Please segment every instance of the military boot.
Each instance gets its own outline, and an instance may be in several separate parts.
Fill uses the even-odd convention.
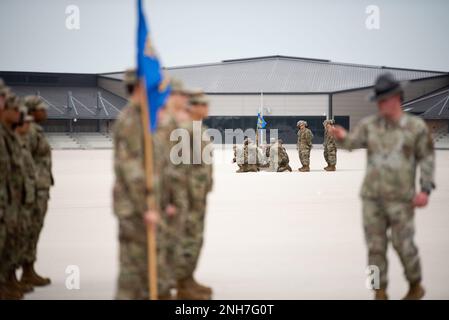
[[[205,286],[199,283],[198,283],[192,276],[188,278],[188,280],[191,286],[198,291],[210,296],[211,296],[213,292],[211,287]]]
[[[329,166],[325,168],[324,169],[324,170],[329,171],[336,171],[336,169],[335,165],[330,165],[332,166]]]
[[[177,292],[177,299],[180,300],[210,300],[211,296],[202,292],[198,291],[193,285],[192,281],[188,278],[183,280],[178,281]]]
[[[34,286],[45,286],[51,284],[51,279],[42,277],[35,272],[34,267],[34,263],[27,263],[23,265],[23,272],[21,280],[21,282],[33,285]]]
[[[386,292],[386,289],[379,289],[375,290],[375,295],[374,300],[388,300],[388,296]]]
[[[298,169],[300,172],[309,172],[310,170],[310,169],[309,165],[306,165]]]
[[[23,293],[17,290],[13,290],[5,284],[4,283],[0,285],[0,300],[18,300],[23,298]]]
[[[425,294],[425,290],[424,289],[419,282],[415,284],[410,284],[409,290],[405,297],[404,296],[403,300],[418,300],[422,299]]]
[[[13,269],[8,276],[5,286],[6,291],[10,293],[15,299],[22,299],[24,294],[24,292],[20,286],[17,280],[13,280],[17,277],[15,277],[15,272]]]
[[[28,293],[34,291],[34,289],[32,285],[27,283],[19,282],[17,278],[16,273],[14,270],[13,272],[11,272],[9,279],[10,284],[15,287],[19,289],[22,293]]]
[[[330,166],[328,164],[327,166],[323,168],[323,169],[327,171],[327,170]]]

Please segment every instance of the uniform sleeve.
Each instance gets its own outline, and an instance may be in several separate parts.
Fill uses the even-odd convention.
[[[115,148],[114,163],[116,175],[126,191],[131,203],[133,203],[135,212],[141,212],[143,215],[147,208],[146,203],[147,188],[146,187],[146,178],[143,161],[142,139],[135,139],[140,136],[135,132],[133,133],[127,132],[127,134],[121,132],[115,134],[115,140],[114,138]]]
[[[309,128],[308,133],[308,145],[311,146],[312,146],[313,136],[313,134],[311,130]]]
[[[338,147],[343,149],[350,150],[361,148],[365,148],[367,145],[367,129],[366,122],[362,121],[355,127],[355,129],[348,133],[344,139],[337,142]]]
[[[416,158],[419,164],[420,170],[420,181],[421,189],[424,190],[430,191],[435,188],[434,176],[435,166],[435,154],[434,150],[433,141],[429,130],[425,124],[423,124],[423,127],[418,134],[416,142]]]

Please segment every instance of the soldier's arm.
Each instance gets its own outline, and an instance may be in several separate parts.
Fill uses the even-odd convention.
[[[311,130],[309,130],[308,139],[308,145],[311,146],[312,146],[313,136],[313,134]]]
[[[344,138],[340,140],[336,139],[337,145],[338,147],[343,149],[350,150],[361,148],[365,148],[367,145],[367,130],[366,123],[362,120],[355,128],[355,129],[350,132],[348,132]],[[337,125],[336,128],[340,128]]]
[[[420,180],[421,190],[430,193],[435,187],[434,177],[435,165],[435,155],[432,137],[431,136],[429,130],[423,122],[423,127],[418,134],[416,142],[415,155],[420,168]]]

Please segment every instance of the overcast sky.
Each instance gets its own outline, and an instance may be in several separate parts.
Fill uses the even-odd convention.
[[[329,59],[333,61],[433,70],[449,71],[449,1],[445,0],[316,0],[312,1],[282,0],[145,0],[145,9],[155,43],[165,66],[173,66],[214,62],[229,59],[281,54],[292,56]],[[0,0],[0,71],[26,71],[96,73],[118,71],[134,65],[136,17],[135,0]],[[368,15],[365,8],[370,5],[376,5],[380,10],[380,29],[369,30],[365,25]],[[79,30],[69,30],[66,25],[66,7],[75,4],[79,9]]]

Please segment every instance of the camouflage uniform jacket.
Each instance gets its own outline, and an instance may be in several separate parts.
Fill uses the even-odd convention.
[[[297,147],[299,149],[301,149],[305,148],[309,149],[312,147],[312,143],[313,135],[310,129],[306,128],[303,130],[298,130],[297,136],[298,134]]]
[[[130,102],[122,111],[116,122],[113,130],[114,144],[114,160],[115,182],[113,192],[113,205],[115,215],[119,218],[141,218],[147,210],[146,196],[149,194],[146,185],[146,177],[144,159],[144,139],[141,120],[141,113],[140,106],[134,102]]]
[[[327,129],[325,129],[325,132],[323,146],[327,149],[331,150],[335,150],[336,148],[336,142],[333,136],[329,134]]]
[[[29,139],[29,135],[17,135],[21,146],[24,168],[25,173],[24,180],[24,184],[25,190],[24,197],[25,195],[24,203],[30,205],[34,203],[36,199],[36,184],[37,176],[33,159],[31,152],[30,144]]]
[[[415,184],[416,166],[420,164],[420,183],[422,188],[431,191],[434,187],[434,152],[433,143],[428,128],[423,120],[413,115],[403,114],[398,123],[388,122],[378,115],[368,117],[362,120],[353,131],[348,134],[344,140],[339,143],[342,148],[350,150],[357,148],[367,148],[367,169],[361,192],[362,198],[410,202],[415,193]]]
[[[31,123],[29,134],[31,153],[33,157],[37,174],[37,190],[47,189],[48,190],[54,183],[52,172],[52,165],[51,148],[44,134],[43,128],[39,125],[35,123]]]

